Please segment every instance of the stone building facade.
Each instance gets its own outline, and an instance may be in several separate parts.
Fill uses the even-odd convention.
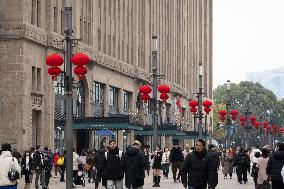
[[[194,98],[193,93],[198,91],[198,64],[203,63],[203,83],[205,95],[210,99],[212,98],[212,0],[73,0],[73,17],[74,39],[81,39],[74,41],[73,53],[84,52],[91,57],[92,63],[86,76],[86,92],[84,98],[84,116],[108,116],[114,114],[127,114],[129,110],[142,114],[146,123],[151,124],[150,116],[145,105],[138,108],[138,89],[142,84],[151,83],[151,35],[158,35],[158,64],[159,74],[164,75],[158,82],[168,84],[171,88],[170,97],[166,104],[160,103],[160,113],[159,122],[174,122],[178,119],[184,121],[186,130],[194,130],[192,116],[188,107],[188,99]],[[64,0],[0,0],[0,7],[0,143],[11,142],[17,149],[26,149],[33,145],[40,144],[54,147],[55,124],[54,119],[57,114],[54,110],[59,103],[55,103],[56,92],[60,87],[53,82],[47,72],[45,61],[46,56],[51,53],[59,53],[64,56],[65,47],[64,38],[65,19]],[[75,130],[75,142],[78,136],[84,136],[92,144],[93,131],[85,131],[79,135]],[[183,113],[177,111],[175,103],[180,96]],[[74,89],[74,98],[81,104],[79,92]],[[171,138],[163,137],[164,145],[169,145],[168,141]],[[74,102],[74,114],[76,116],[76,102]],[[123,133],[119,131],[118,136],[122,137]],[[132,141],[134,133],[130,132]]]

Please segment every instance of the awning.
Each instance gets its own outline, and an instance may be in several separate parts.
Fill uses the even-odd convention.
[[[85,129],[100,130],[104,129],[115,130],[143,130],[143,127],[135,125],[130,124],[127,122],[125,123],[92,123],[73,123],[73,128],[76,129]]]
[[[186,134],[180,131],[174,130],[158,130],[158,135],[161,136],[181,136]],[[135,135],[150,136],[154,135],[153,134],[153,131],[152,130],[150,131],[142,131],[138,130],[134,132]]]

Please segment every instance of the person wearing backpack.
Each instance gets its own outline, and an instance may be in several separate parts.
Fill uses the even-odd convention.
[[[123,165],[124,160],[124,156],[122,151],[117,147],[117,144],[115,140],[110,140],[109,143],[109,151],[107,152],[105,152],[105,159],[103,164],[104,170],[103,176],[107,181],[107,189],[111,189],[115,187],[117,189],[123,189],[124,168],[124,163]]]
[[[284,143],[280,143],[279,145],[278,143],[278,151],[275,151],[272,156],[268,161],[267,173],[271,179],[272,183],[272,189],[283,189],[284,187],[283,179],[281,173],[284,163]]]
[[[17,179],[19,179],[19,175],[21,174],[21,168],[19,164],[18,163],[17,159],[12,157],[11,150],[11,145],[6,143],[2,145],[2,152],[0,156],[0,165],[1,163],[0,170],[0,188],[11,189],[17,189]],[[11,171],[12,172],[16,173],[17,171],[18,178],[13,178],[10,176],[8,175],[11,175]]]

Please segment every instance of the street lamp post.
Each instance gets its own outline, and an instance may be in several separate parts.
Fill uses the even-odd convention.
[[[229,147],[230,143],[231,145],[230,138],[230,129],[231,121],[229,111],[230,113],[231,105],[231,93],[230,84],[230,80],[227,80],[227,100],[226,104],[227,118],[227,136],[226,134],[227,139],[226,143],[226,147]]]
[[[199,91],[197,95],[198,101],[198,124],[199,138],[202,138],[203,137],[202,122],[203,115],[202,110],[202,98],[203,94],[202,89],[202,82],[203,68],[201,63],[199,63]]]
[[[65,7],[66,19],[67,27],[65,31],[66,33],[66,67],[65,88],[66,110],[66,189],[72,189],[73,187],[73,130],[72,109],[72,76],[72,65],[71,65],[72,47],[72,0],[66,0],[65,3]]]
[[[248,122],[248,119],[250,115],[252,112],[249,111],[248,103],[247,104],[247,108],[245,112],[244,112],[246,117],[246,121],[245,130],[246,128],[245,137],[245,148],[248,148],[249,138],[249,132],[251,128]],[[248,102],[249,100],[249,92],[246,96],[246,101]]]
[[[152,36],[152,72],[153,90],[153,149],[156,149],[156,147],[158,144],[158,133],[157,128],[158,116],[157,99],[157,79],[158,75],[157,60],[157,36]]]

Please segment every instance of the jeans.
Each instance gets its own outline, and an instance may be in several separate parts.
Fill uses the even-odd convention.
[[[0,189],[17,189],[17,188],[16,184],[15,186],[0,186]]]
[[[168,163],[166,163],[162,165],[163,173],[164,176],[167,177],[168,177],[169,171],[169,165],[171,164]]]
[[[60,178],[60,182],[64,182],[64,180],[65,168],[61,168],[61,170],[60,174],[61,174]]]
[[[57,164],[57,166],[54,166],[55,176],[57,176],[58,171],[60,174],[60,168]]]
[[[123,179],[119,180],[107,180],[107,189],[115,189],[113,188],[118,189],[123,189]]]
[[[42,188],[46,187],[45,184],[45,170],[44,169],[42,170],[35,170],[35,176],[36,174],[35,179],[35,188],[39,188],[38,182],[39,180],[39,178],[42,184]]]
[[[27,184],[31,183],[30,179],[31,175],[30,177],[31,173],[31,172],[26,170],[25,173],[25,183]]]
[[[247,169],[242,169],[244,168],[240,169],[237,169],[238,182],[243,182],[241,181],[247,182],[248,178],[247,180]]]
[[[176,178],[177,168],[179,170],[178,177],[179,179],[180,176],[181,162],[172,162],[172,166],[173,178],[174,180],[178,179]]]

